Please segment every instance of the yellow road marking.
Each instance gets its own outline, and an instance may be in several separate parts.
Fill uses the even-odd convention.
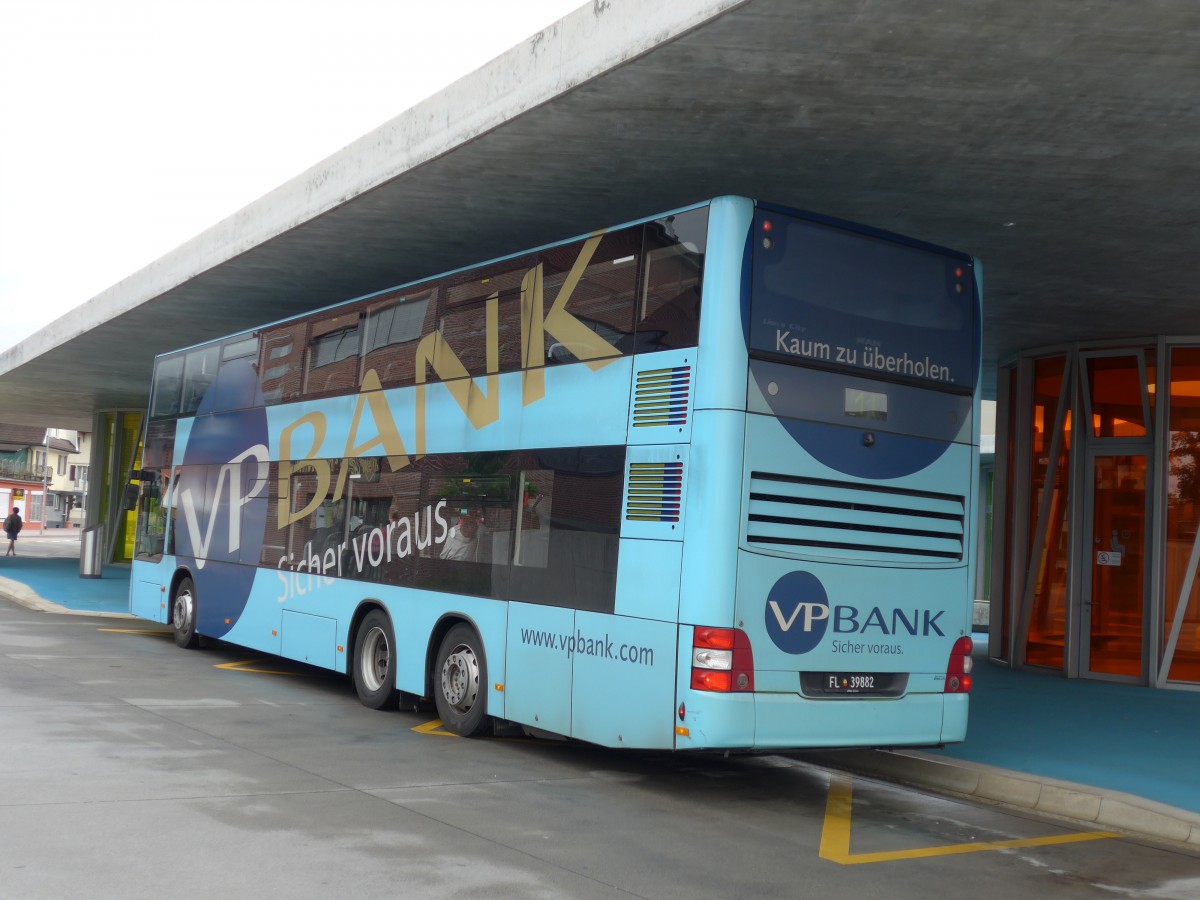
[[[442,720],[438,719],[413,727],[411,730],[418,733],[450,737],[458,737],[458,736],[444,729]]]
[[[819,854],[821,858],[844,865],[886,862],[1009,849],[1085,842],[1120,837],[1115,833],[1102,831],[1064,834],[1044,837],[928,847],[908,850],[862,853],[850,853],[852,781],[847,777],[832,774],[830,784]]]
[[[303,676],[307,673],[259,668],[255,666],[268,661],[263,659],[248,660],[217,664],[213,667],[220,669],[261,674],[299,676]]]

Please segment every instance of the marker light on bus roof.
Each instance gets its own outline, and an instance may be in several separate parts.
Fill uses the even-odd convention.
[[[767,250],[772,249],[774,244],[773,239],[768,235],[774,228],[772,220],[768,219],[763,219],[761,225],[762,230],[764,233],[761,242],[762,247]]]

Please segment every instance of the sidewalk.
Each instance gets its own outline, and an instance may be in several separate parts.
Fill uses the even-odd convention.
[[[16,556],[0,556],[0,595],[28,607],[56,612],[74,612],[90,614],[128,614],[130,570],[128,566],[105,566],[101,578],[82,579],[79,574],[80,530],[73,528],[49,528],[44,534],[22,531],[18,540]]]
[[[1090,829],[1120,831],[1179,842],[1200,850],[1200,692],[1157,690],[1120,684],[1065,679],[1050,673],[1011,670],[987,661],[983,649],[977,649],[967,742],[939,750],[864,750],[811,752],[803,755],[833,767],[1074,821]],[[101,579],[80,579],[78,529],[49,530],[45,535],[21,536],[17,557],[0,557],[0,597],[46,612],[113,615],[127,614],[130,568],[106,565]],[[977,647],[986,647],[986,636],[977,635]]]
[[[967,741],[938,750],[868,750],[818,754],[824,764],[878,777],[1075,821],[1093,829],[1120,831],[1183,843],[1200,850],[1200,692],[1150,689],[1131,685],[1066,679],[1049,672],[1013,670],[991,662],[977,649]],[[977,635],[977,647],[986,646],[986,635]]]

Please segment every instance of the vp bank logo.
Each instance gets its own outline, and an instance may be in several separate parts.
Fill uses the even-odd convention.
[[[765,622],[767,631],[773,642],[782,650],[790,654],[804,654],[815,648],[825,635],[830,620],[830,609],[828,596],[822,584],[812,573],[797,570],[781,577],[770,590],[765,608]]]
[[[182,469],[176,488],[178,559],[191,573],[197,588],[197,626],[202,634],[220,638],[230,631],[246,605],[263,547],[267,517],[268,437],[267,421],[257,376],[248,361],[235,360],[222,366],[200,403],[183,452]]]

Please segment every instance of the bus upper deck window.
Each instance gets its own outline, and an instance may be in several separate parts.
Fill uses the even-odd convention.
[[[637,348],[639,352],[695,346],[699,338],[699,312],[704,253],[706,244],[708,207],[673,215],[650,223],[645,226],[643,249],[644,263],[637,322]]]
[[[173,416],[178,415],[180,407],[180,397],[184,360],[182,356],[158,360],[154,371],[153,394],[151,413],[151,417]]]
[[[215,379],[219,363],[220,348],[216,346],[208,346],[187,353],[183,376],[183,391],[180,415],[187,416],[195,414],[209,387]]]
[[[341,391],[352,390],[357,387],[359,371],[360,331],[360,316],[352,310],[337,316],[312,324],[305,377],[304,392],[305,396],[322,396]]]

